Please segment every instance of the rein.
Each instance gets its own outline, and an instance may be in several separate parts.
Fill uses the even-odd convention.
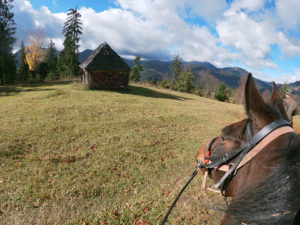
[[[254,156],[258,154],[262,148],[256,148],[262,140],[262,142],[264,147],[273,140],[285,133],[294,132],[289,122],[283,119],[279,119],[267,125],[263,128],[257,133],[253,136],[251,136],[248,124],[246,132],[247,133],[248,141],[243,145],[239,148],[228,153],[226,153],[220,157],[205,157],[206,160],[202,162],[197,162],[196,169],[192,174],[175,199],[169,209],[167,213],[159,225],[164,225],[168,218],[172,210],[175,206],[178,200],[186,188],[196,175],[201,168],[211,169],[215,169],[222,166],[227,163],[231,160],[235,159],[228,171],[224,174],[222,178],[212,187],[219,188],[224,191],[223,186],[226,180],[235,174],[237,170],[251,160]],[[207,150],[208,152],[217,138],[213,138],[207,146],[205,155],[207,155]],[[271,136],[271,140],[269,139],[265,139],[267,137],[281,128],[286,128],[286,127],[290,129],[280,129],[283,131],[275,133],[276,135]],[[250,151],[253,148],[255,152],[251,156]]]

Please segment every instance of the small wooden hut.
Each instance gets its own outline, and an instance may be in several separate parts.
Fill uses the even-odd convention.
[[[83,83],[90,89],[98,89],[121,88],[126,88],[128,85],[130,68],[114,50],[105,42],[92,52],[88,58],[79,65],[83,71]]]

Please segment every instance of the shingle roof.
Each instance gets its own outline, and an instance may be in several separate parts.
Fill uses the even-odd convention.
[[[87,59],[80,64],[80,67],[85,70],[90,71],[117,71],[115,70],[122,71],[129,71],[130,69],[128,66],[116,52],[105,42],[98,46],[99,47],[93,51]]]

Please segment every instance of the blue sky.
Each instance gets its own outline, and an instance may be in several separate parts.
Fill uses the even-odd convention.
[[[62,48],[63,38],[61,31],[68,9],[77,7],[82,16],[83,32],[80,43],[80,50],[95,48],[104,41],[108,42],[118,53],[125,57],[133,57],[140,54],[144,59],[151,59],[170,60],[173,56],[178,55],[186,61],[208,61],[219,67],[237,66],[242,67],[251,72],[257,77],[264,80],[290,83],[300,79],[300,5],[297,0],[156,0],[23,0],[14,0],[15,19],[17,26],[17,42],[15,48],[16,50],[23,39],[26,45],[30,42],[30,38],[37,32],[42,34],[45,46],[52,37],[58,49]]]
[[[51,12],[55,13],[68,11],[71,8],[75,8],[75,7],[79,8],[84,7],[88,7],[92,8],[98,12],[103,11],[111,7],[117,7],[113,0],[41,0],[31,0],[30,2],[35,9],[39,9],[42,6],[47,6]]]

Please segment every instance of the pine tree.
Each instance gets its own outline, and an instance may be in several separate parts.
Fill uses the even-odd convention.
[[[64,41],[63,46],[64,44],[64,48],[61,52],[58,59],[57,66],[59,74],[59,76],[64,78],[76,76],[79,70],[78,65],[77,58],[76,60],[76,55],[73,42],[71,38],[71,36],[67,36]]]
[[[191,92],[193,88],[192,81],[193,76],[191,70],[187,65],[179,74],[179,76],[177,78],[175,85],[175,89],[181,92],[184,92],[191,93]]]
[[[74,43],[75,53],[78,53],[79,46],[78,43],[80,39],[79,38],[79,37],[82,33],[82,23],[80,19],[81,18],[81,14],[76,10],[78,9],[73,9],[71,8],[67,14],[68,17],[67,20],[64,25],[63,29],[63,33],[65,36],[66,38],[69,34],[71,37],[71,39]]]
[[[51,39],[47,49],[46,57],[45,61],[47,65],[47,75],[48,79],[52,80],[60,78],[58,77],[57,68],[57,51],[55,47],[55,45]]]
[[[130,74],[130,80],[135,81],[140,81],[141,76],[140,73],[142,70],[143,72],[143,67],[141,66],[140,61],[141,57],[139,56],[137,56],[134,61],[134,65],[131,69]]]
[[[12,4],[13,0],[0,0],[0,84],[8,83],[13,81],[15,80],[16,68],[14,56],[12,52],[13,45],[15,41],[14,35],[15,33],[15,25],[14,18],[13,20],[14,15],[11,11],[13,7]]]
[[[64,77],[73,77],[78,75],[80,70],[78,61],[77,61],[79,45],[78,46],[79,38],[79,37],[82,33],[82,24],[80,18],[81,16],[77,9],[70,9],[68,13],[68,17],[64,25],[62,33],[64,34],[65,38],[63,45],[64,45],[64,48],[59,57],[57,65],[59,74]]]
[[[178,85],[177,82],[178,84],[178,79],[180,75],[180,74],[182,71],[182,61],[178,55],[176,55],[173,59],[171,63],[171,65],[170,69],[172,77],[172,88],[173,90],[177,90]]]
[[[18,68],[17,72],[18,76],[18,80],[23,81],[27,81],[29,77],[29,67],[27,62],[26,57],[25,49],[23,41],[21,43],[21,47],[19,56],[18,61]]]
[[[225,84],[221,84],[217,90],[215,94],[215,98],[220,101],[224,101],[223,102],[229,99],[229,91]]]
[[[47,69],[47,64],[46,62],[43,62],[39,63],[39,64],[36,71],[39,79],[40,81],[44,81],[47,75],[48,67]]]

